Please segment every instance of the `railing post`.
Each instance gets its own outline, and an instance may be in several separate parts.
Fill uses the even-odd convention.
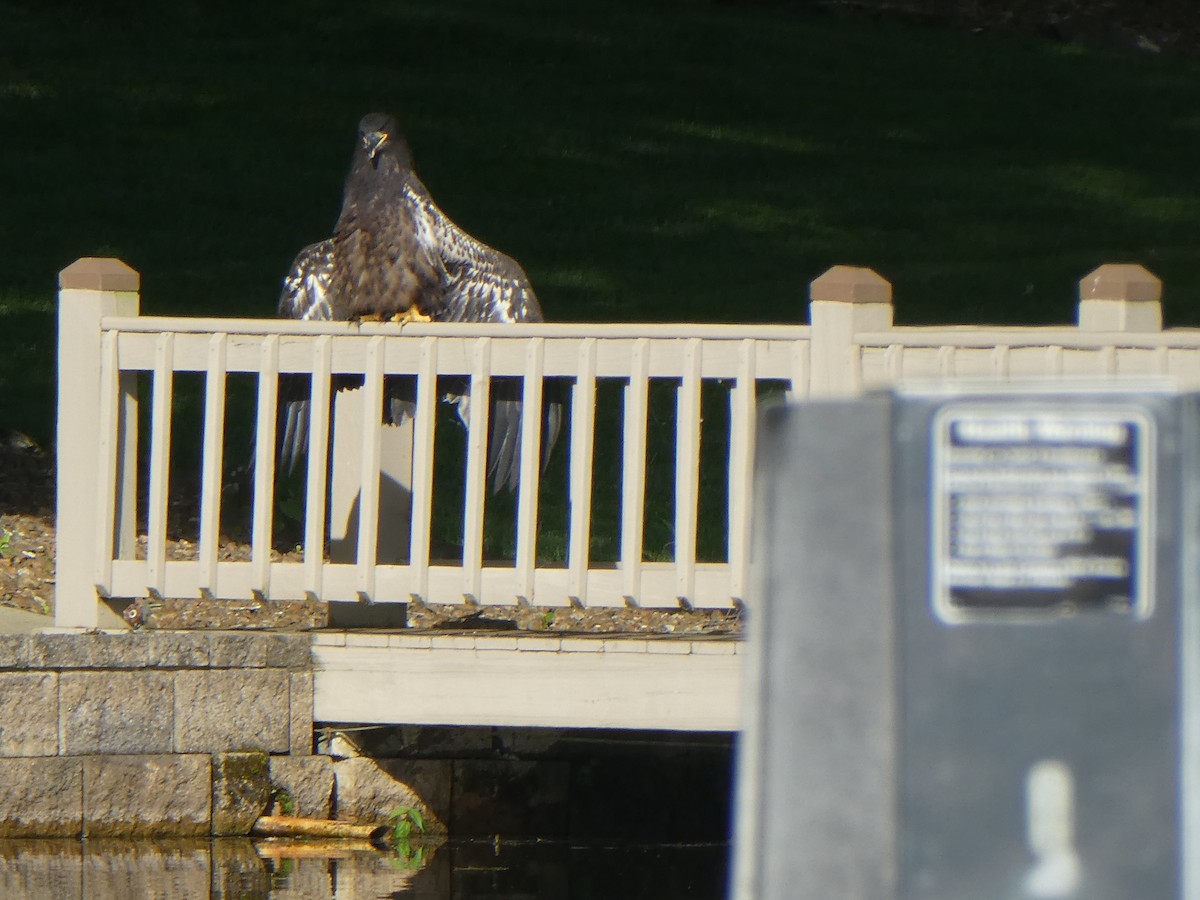
[[[358,513],[362,480],[362,443],[364,431],[363,388],[338,390],[334,396],[328,520],[329,557],[331,562],[348,563],[356,560],[358,549]],[[409,417],[399,426],[382,425],[377,546],[376,562],[382,565],[408,562],[410,530],[413,438],[413,419]]]
[[[862,331],[881,331],[890,329],[893,321],[892,286],[888,281],[869,268],[839,265],[831,268],[812,282],[810,292],[811,353],[810,396],[845,396],[857,393],[859,361],[856,357],[855,334]]]
[[[1100,266],[1079,281],[1078,328],[1085,331],[1134,332],[1157,332],[1162,330],[1161,280],[1139,264],[1106,264]]]
[[[122,621],[105,608],[102,612],[96,589],[98,533],[97,448],[99,441],[99,400],[101,360],[101,318],[113,315],[138,316],[140,274],[119,260],[107,258],[81,258],[59,273],[56,461],[57,469],[55,626],[83,628],[117,625]],[[122,495],[133,482],[127,471],[117,483]],[[123,468],[127,468],[128,456],[124,454]],[[129,520],[128,509],[122,517]]]

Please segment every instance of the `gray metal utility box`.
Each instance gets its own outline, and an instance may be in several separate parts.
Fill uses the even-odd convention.
[[[890,395],[780,407],[765,414],[759,434],[755,545],[758,590],[752,599],[745,735],[739,757],[734,900],[1141,900],[1200,897],[1197,861],[1197,651],[1197,520],[1200,515],[1200,402],[1191,394],[1024,392]]]

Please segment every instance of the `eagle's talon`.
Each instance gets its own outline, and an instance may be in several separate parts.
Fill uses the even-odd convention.
[[[405,310],[398,312],[391,317],[391,321],[402,325],[411,322],[432,322],[431,317],[421,313],[415,303]]]

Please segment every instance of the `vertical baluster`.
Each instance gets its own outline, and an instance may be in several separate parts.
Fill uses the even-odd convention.
[[[1045,359],[1046,373],[1050,375],[1061,375],[1063,371],[1063,347],[1060,345],[1050,345],[1045,348]]]
[[[990,357],[990,363],[993,376],[999,379],[1007,379],[1010,374],[1010,351],[1011,349],[1009,345],[998,345],[993,348]]]
[[[363,420],[362,452],[360,472],[358,546],[357,552],[356,588],[360,600],[369,601],[374,598],[376,561],[378,538],[380,464],[382,449],[382,427],[384,360],[384,336],[376,335],[368,339],[364,363]]]
[[[529,602],[533,602],[534,573],[536,554],[541,448],[541,417],[543,388],[544,338],[530,338],[526,346],[522,399],[522,413],[516,546],[515,559],[518,596]]]
[[[102,333],[100,359],[101,359],[98,432],[99,440],[97,454],[99,463],[97,508],[99,519],[96,583],[97,589],[102,596],[108,596],[111,589],[112,565],[114,550],[118,451],[119,443],[118,425],[120,398],[120,387],[117,332],[110,331]]]
[[[953,377],[956,371],[957,348],[950,345],[943,345],[938,348],[937,353],[937,363],[940,376],[944,378],[948,378]]]
[[[263,340],[260,352],[257,400],[255,463],[252,516],[251,558],[252,566],[252,589],[255,594],[265,597],[269,596],[269,587],[272,539],[276,440],[277,396],[279,349],[278,335],[266,335]]]
[[[414,430],[410,556],[412,579],[410,592],[413,597],[428,599],[429,563],[432,510],[433,465],[437,392],[437,340],[432,337],[421,338]]]
[[[199,544],[199,589],[202,595],[211,597],[217,595],[217,565],[225,415],[227,334],[217,333],[210,336],[207,354],[203,432],[203,452]]]
[[[728,551],[731,580],[731,598],[741,602],[745,602],[748,585],[751,532],[751,500],[753,485],[754,430],[756,423],[756,343],[752,340],[741,341],[736,382],[730,394],[731,421],[729,470]]]
[[[115,558],[125,560],[135,560],[138,541],[137,528],[137,502],[139,486],[138,464],[139,422],[138,371],[117,372],[118,394],[116,415],[117,427],[117,476],[115,484],[114,538],[115,542]],[[116,340],[119,349],[120,336]]]
[[[570,450],[570,504],[568,594],[579,604],[586,606],[589,557],[590,522],[595,423],[596,369],[597,341],[593,338],[587,338],[581,343],[577,374],[572,390]]]
[[[856,395],[862,393],[863,387],[864,349],[861,344],[851,341],[848,349],[850,354],[848,359],[849,367],[847,374],[848,391],[850,395]]]
[[[148,588],[152,595],[160,597],[165,593],[165,569],[169,466],[171,441],[171,413],[173,393],[173,362],[174,334],[162,333],[156,340],[154,374],[151,410],[151,437],[148,509],[147,562]]]
[[[1099,352],[1099,356],[1102,374],[1108,376],[1112,376],[1116,374],[1118,370],[1118,361],[1117,348],[1110,344],[1103,347]]]
[[[903,378],[904,346],[892,343],[885,348],[884,360],[889,384],[894,385]]]
[[[486,479],[486,455],[489,409],[490,377],[490,339],[485,337],[475,341],[472,351],[472,359],[468,424],[463,546],[464,596],[475,603],[481,600],[483,528]]]
[[[793,341],[790,351],[791,361],[791,376],[788,387],[785,392],[785,399],[789,402],[794,402],[805,399],[810,395],[811,373],[811,340],[806,338]]]
[[[322,597],[326,512],[325,507],[328,482],[332,354],[332,339],[330,335],[320,335],[312,344],[313,361],[310,388],[304,542],[305,591],[312,601]]]
[[[694,597],[695,561],[701,431],[701,384],[702,342],[697,338],[690,338],[685,343],[681,382],[677,389],[676,406],[675,505],[674,551],[677,599],[686,604]]]
[[[621,546],[621,565],[623,572],[623,592],[627,602],[637,603],[640,595],[643,548],[646,437],[648,393],[649,341],[645,338],[638,338],[634,342],[631,354],[629,381],[625,387],[624,410],[624,433],[622,479]]]

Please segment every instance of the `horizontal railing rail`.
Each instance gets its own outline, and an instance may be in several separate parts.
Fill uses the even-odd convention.
[[[989,349],[993,347],[1022,348],[1047,348],[1056,346],[1064,348],[1097,350],[1108,346],[1147,349],[1163,347],[1182,349],[1200,349],[1200,329],[1179,328],[1157,333],[1103,332],[1083,332],[1073,328],[1058,326],[1037,326],[1002,329],[964,326],[954,327],[899,326],[889,331],[857,333],[854,341],[859,347],[884,348],[891,346],[930,348],[943,347]]]
[[[155,371],[158,361],[160,335],[172,335],[172,371],[207,372],[212,335],[223,336],[225,372],[261,372],[265,363],[261,351],[264,338],[273,338],[277,360],[272,364],[280,373],[309,374],[318,368],[313,338],[325,337],[329,343],[331,373],[363,375],[367,370],[369,349],[373,341],[382,340],[381,361],[384,375],[417,374],[427,342],[437,342],[437,375],[469,375],[475,370],[477,356],[486,346],[491,376],[525,376],[530,340],[543,340],[540,368],[543,377],[576,377],[585,344],[594,342],[596,377],[628,377],[632,355],[639,347],[646,356],[647,377],[680,377],[684,341],[699,341],[704,348],[699,361],[701,378],[733,378],[738,376],[743,342],[753,342],[760,378],[792,379],[801,363],[799,348],[807,338],[807,327],[796,327],[783,337],[749,333],[740,338],[569,336],[542,335],[537,332],[521,337],[497,337],[472,330],[478,326],[459,326],[453,335],[421,335],[417,332],[332,335],[298,335],[237,328],[231,320],[220,320],[224,329],[211,332],[182,331],[167,326],[151,332],[132,332],[102,327],[103,333],[115,335],[117,363],[121,371]]]
[[[279,319],[140,316],[103,316],[100,321],[102,329],[138,333],[156,333],[161,331],[204,334],[218,332],[264,335],[269,334],[395,336],[485,337],[506,338],[536,337],[551,338],[655,338],[678,339],[696,338],[720,341],[734,341],[749,338],[768,340],[789,340],[808,336],[809,325],[763,324],[629,323],[428,323],[412,322],[401,325],[387,323],[302,321]]]

